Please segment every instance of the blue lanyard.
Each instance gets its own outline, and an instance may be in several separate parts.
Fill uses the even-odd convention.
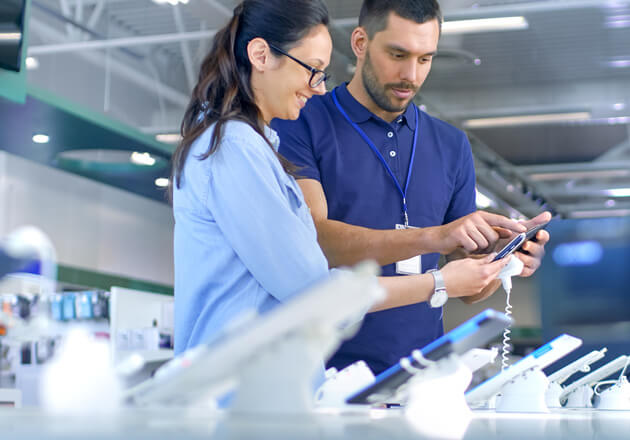
[[[409,226],[406,196],[412,173],[417,141],[419,118],[418,110],[414,104],[415,116],[415,125],[412,149],[411,157],[410,161],[404,191],[394,174],[384,158],[371,140],[363,130],[354,122],[350,118],[339,103],[336,93],[336,90],[332,90],[332,97],[335,104],[339,111],[365,141],[383,165],[395,184],[402,197],[403,211],[405,227]]]

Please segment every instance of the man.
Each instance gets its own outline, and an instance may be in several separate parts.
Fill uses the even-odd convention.
[[[472,253],[484,254],[496,249],[499,240],[549,220],[550,214],[546,213],[521,224],[501,216],[475,211],[475,176],[470,144],[463,132],[419,110],[412,101],[429,73],[440,35],[441,12],[436,0],[365,0],[360,14],[359,25],[352,33],[351,44],[357,59],[356,71],[350,83],[341,85],[325,96],[312,98],[297,122],[274,121],[273,127],[280,133],[280,153],[299,166],[300,185],[317,227],[319,242],[331,266],[350,265],[367,258],[376,259],[383,267],[383,275],[418,273],[437,268],[439,254],[450,255]],[[345,342],[328,364],[340,369],[359,359],[364,359],[376,374],[382,371],[416,348],[422,347],[443,334],[441,303],[438,298],[439,272],[433,272],[436,282],[436,300],[369,314],[355,338]],[[537,236],[538,242],[528,242],[519,256],[525,264],[523,276],[530,276],[540,264],[549,235],[542,230]],[[500,285],[495,282],[470,301],[480,300],[492,294]]]

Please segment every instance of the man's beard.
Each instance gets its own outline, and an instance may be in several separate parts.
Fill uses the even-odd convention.
[[[383,110],[390,113],[396,113],[404,111],[420,89],[407,82],[404,82],[381,85],[377,77],[369,55],[369,51],[367,51],[364,65],[362,71],[362,80],[366,91],[375,104]],[[395,104],[387,95],[387,90],[392,88],[413,90],[413,95],[402,105]]]

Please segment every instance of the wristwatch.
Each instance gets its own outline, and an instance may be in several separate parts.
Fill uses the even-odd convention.
[[[431,274],[434,279],[434,291],[428,302],[432,308],[437,308],[442,306],[446,303],[448,299],[448,295],[446,290],[444,281],[440,270],[435,269],[431,269],[426,272]]]

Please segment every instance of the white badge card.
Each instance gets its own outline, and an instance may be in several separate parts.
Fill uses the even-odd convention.
[[[421,256],[420,255],[404,260],[396,262],[396,273],[403,275],[410,275],[421,274]],[[401,224],[396,224],[396,230],[404,229],[413,228],[412,226],[407,227]]]

